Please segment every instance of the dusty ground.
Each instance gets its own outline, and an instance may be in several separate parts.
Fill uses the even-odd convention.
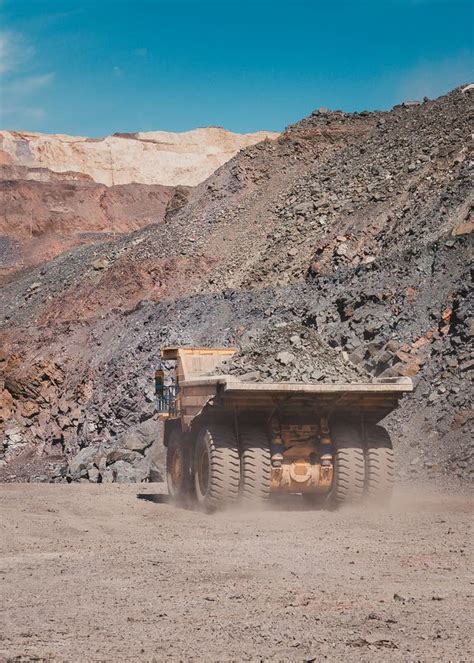
[[[473,589],[467,575],[471,554],[467,523],[472,505],[466,496],[412,493],[397,497],[388,513],[306,511],[299,502],[274,504],[268,511],[252,514],[237,511],[211,517],[169,505],[160,485],[9,485],[0,485],[0,661],[227,660],[328,660],[473,661],[469,638],[469,604]]]

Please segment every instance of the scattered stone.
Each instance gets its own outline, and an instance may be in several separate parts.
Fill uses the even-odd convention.
[[[161,432],[161,423],[153,418],[151,418],[129,429],[120,437],[119,442],[121,446],[129,450],[142,452],[154,442],[155,440],[160,438]]]
[[[138,452],[127,449],[122,449],[113,449],[107,453],[107,464],[112,464],[118,461],[125,461],[128,463],[132,464],[136,461],[141,459],[141,456]]]
[[[279,352],[276,357],[277,361],[284,366],[286,366],[294,362],[295,358],[295,357],[292,353],[285,351],[281,352]]]
[[[112,472],[112,476],[113,482],[120,483],[135,483],[143,481],[145,477],[145,473],[139,468],[134,467],[127,462],[120,460],[111,465],[110,468]]]
[[[98,271],[106,269],[109,265],[109,261],[107,259],[103,258],[99,258],[90,263],[94,270]]]

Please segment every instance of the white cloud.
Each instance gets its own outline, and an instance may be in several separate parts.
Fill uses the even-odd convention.
[[[2,116],[9,117],[13,116],[20,117],[23,119],[42,119],[47,115],[44,109],[40,107],[8,107],[6,108],[2,108]]]
[[[122,77],[124,72],[122,68],[118,66],[114,66],[112,72],[113,70],[113,75],[116,77]]]
[[[3,91],[12,96],[24,97],[51,84],[54,78],[54,73],[41,74],[41,75],[18,78],[8,83],[3,86]]]
[[[454,56],[436,62],[425,60],[421,61],[414,67],[404,74],[398,84],[397,96],[401,99],[421,99],[424,95],[433,98],[445,93],[461,84],[469,83],[474,77],[474,57],[472,52],[464,51]]]
[[[0,74],[3,75],[15,71],[31,58],[34,54],[34,48],[28,44],[21,33],[8,30],[0,31]]]
[[[0,118],[17,123],[39,120],[45,117],[46,111],[35,103],[35,94],[42,90],[52,83],[55,73],[28,74],[32,58],[35,54],[35,50],[22,33],[4,29],[0,34]]]

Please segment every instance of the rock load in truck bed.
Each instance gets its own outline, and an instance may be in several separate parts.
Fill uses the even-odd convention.
[[[244,346],[229,360],[221,364],[214,374],[225,374],[234,375],[245,381],[274,382],[283,381],[308,383],[323,382],[336,384],[350,382],[368,382],[372,379],[365,371],[344,358],[343,354],[325,343],[313,330],[298,324],[288,324],[271,328],[255,337]]]

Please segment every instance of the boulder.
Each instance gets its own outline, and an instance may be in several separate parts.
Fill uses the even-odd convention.
[[[139,462],[142,457],[140,453],[127,449],[117,448],[119,449],[113,449],[107,453],[107,464],[110,465],[119,461],[124,461],[133,464],[136,462]]]
[[[145,457],[148,464],[148,480],[151,482],[160,482],[165,480],[166,474],[166,449],[162,443],[161,439],[157,439],[151,446],[146,449],[145,453]]]
[[[156,440],[161,439],[162,433],[162,423],[153,419],[149,419],[127,430],[120,438],[120,446],[129,450],[142,452]]]
[[[143,467],[135,467],[123,460],[120,460],[109,466],[112,472],[113,482],[120,483],[135,483],[143,481],[146,477],[146,472]]]
[[[102,453],[101,450],[96,447],[85,447],[78,452],[70,461],[68,467],[68,477],[72,480],[78,480],[81,476],[81,472],[86,471],[88,467],[95,464]]]
[[[90,482],[97,483],[99,479],[100,475],[99,471],[95,466],[91,466],[88,470],[88,478]]]
[[[99,271],[107,268],[109,264],[108,260],[104,258],[99,258],[90,263],[94,270]]]

